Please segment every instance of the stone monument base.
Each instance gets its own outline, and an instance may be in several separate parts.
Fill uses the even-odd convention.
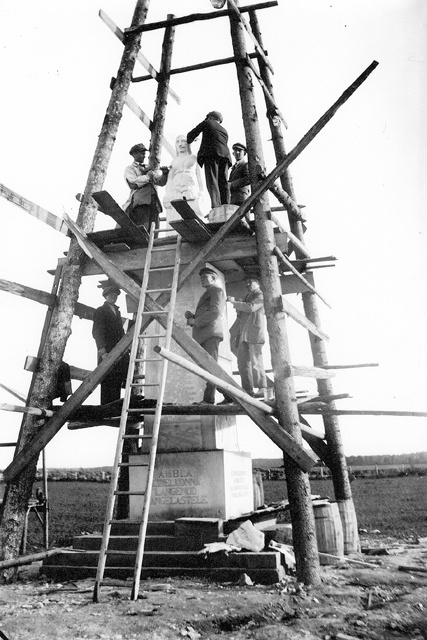
[[[238,208],[238,205],[226,204],[214,208],[209,211],[208,216],[208,221],[211,223],[223,223],[227,221],[233,214]]]
[[[181,451],[161,453],[157,453],[149,516],[149,521],[172,520],[184,517],[228,519],[238,517],[253,510],[254,506],[253,499],[252,466],[250,453],[219,450],[185,452]],[[147,467],[129,467],[131,492],[144,490],[147,471]],[[130,495],[130,519],[141,519],[143,500],[142,496]],[[130,456],[130,463],[148,463],[148,454]]]

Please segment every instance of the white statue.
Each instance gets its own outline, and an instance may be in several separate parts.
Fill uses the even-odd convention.
[[[167,221],[177,220],[181,220],[180,216],[170,204],[172,200],[180,200],[185,199],[199,218],[203,216],[200,206],[203,195],[203,183],[200,168],[197,162],[197,157],[192,153],[184,135],[179,135],[176,139],[175,146],[177,155],[172,161],[169,172],[165,190],[165,195],[163,201],[166,213]]]

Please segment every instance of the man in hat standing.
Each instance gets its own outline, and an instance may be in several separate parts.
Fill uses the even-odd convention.
[[[262,353],[262,347],[265,341],[265,315],[263,299],[263,294],[260,288],[259,278],[254,275],[246,275],[245,282],[248,293],[242,302],[232,297],[227,297],[237,312],[237,318],[230,330],[231,335],[235,336],[232,347],[233,352],[237,354],[237,363],[243,389],[251,396],[267,399],[267,383]],[[254,394],[254,387],[259,388],[258,392]]]
[[[133,163],[126,168],[124,175],[126,181],[131,190],[127,202],[122,206],[125,212],[136,225],[144,226],[149,232],[152,221],[158,228],[159,224],[159,213],[163,210],[157,193],[156,186],[163,186],[167,183],[168,167],[163,167],[155,170],[144,163],[145,157],[147,150],[144,144],[140,143],[133,146],[129,152],[134,159]]]
[[[228,181],[228,171],[231,164],[231,158],[229,149],[227,145],[228,141],[228,133],[221,124],[223,120],[222,114],[217,111],[211,111],[207,115],[205,120],[200,123],[187,134],[187,143],[190,144],[202,133],[202,139],[197,156],[198,164],[204,168],[207,188],[211,199],[211,206],[214,208],[230,202],[230,197]]]
[[[124,331],[120,312],[119,308],[116,304],[120,291],[119,287],[113,283],[107,281],[102,294],[105,299],[105,303],[94,311],[92,334],[97,345],[98,365],[121,339],[124,335]],[[103,405],[120,399],[122,386],[126,379],[129,362],[129,356],[125,355],[118,361],[101,382],[101,404]]]
[[[236,161],[232,167],[229,176],[230,198],[230,203],[239,206],[250,196],[250,181],[248,164],[246,155],[247,151],[245,145],[238,142],[232,145],[232,152]]]
[[[198,303],[194,315],[191,311],[186,311],[187,325],[192,326],[192,336],[218,363],[218,351],[220,342],[223,340],[223,325],[222,318],[225,308],[226,297],[224,291],[217,283],[218,275],[216,271],[208,267],[200,269],[201,286],[206,288]],[[215,392],[216,388],[214,384],[207,382],[205,390],[203,400],[197,404],[215,404]],[[224,393],[224,400],[218,404],[227,404],[234,401]]]

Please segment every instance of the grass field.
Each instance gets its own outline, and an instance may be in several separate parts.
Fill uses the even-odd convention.
[[[358,479],[352,483],[352,488],[359,527],[369,530],[378,529],[384,535],[400,538],[409,538],[415,536],[427,536],[427,476],[408,476],[395,478]],[[105,512],[109,485],[105,483],[79,482],[49,482],[49,491],[50,511],[49,516],[50,546],[71,546],[73,536],[83,532],[92,532],[101,530]],[[286,499],[286,483],[282,481],[264,481],[265,500],[266,504]],[[43,542],[41,528],[35,517],[31,514],[29,530],[29,551],[37,547],[41,547]],[[311,494],[333,497],[332,484],[331,480],[315,480],[311,482]]]
[[[369,530],[378,529],[384,535],[402,538],[417,536],[427,536],[427,476],[406,476],[386,478],[358,479],[351,484],[358,521],[358,527]],[[287,497],[286,483],[278,481],[266,481],[264,485],[265,501],[270,502],[278,501]],[[313,480],[310,482],[312,494],[333,498],[333,486],[331,480]]]

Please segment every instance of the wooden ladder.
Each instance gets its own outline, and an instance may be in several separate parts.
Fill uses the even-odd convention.
[[[154,246],[154,239],[157,232],[153,223],[151,227],[140,297],[136,317],[124,398],[122,407],[120,423],[104,526],[93,596],[93,602],[99,602],[100,592],[106,566],[107,556],[120,553],[109,549],[109,544],[112,524],[125,522],[113,518],[117,495],[134,495],[143,496],[143,504],[141,518],[137,520],[125,520],[139,526],[138,541],[134,571],[131,599],[137,601],[138,595],[151,497],[157,448],[158,438],[167,373],[167,360],[159,357],[147,359],[147,346],[146,341],[155,338],[163,339],[166,349],[170,346],[179,272],[181,248],[181,237],[177,236],[174,266],[151,267],[152,254],[157,250]],[[126,434],[126,427],[130,413],[140,411],[129,407],[133,389],[158,386],[158,392],[151,434]],[[118,491],[119,470],[124,467],[142,467],[147,467],[145,486],[143,491]],[[150,442],[150,449],[147,463],[122,461],[124,441],[129,438],[142,439]],[[141,331],[142,318],[150,315],[154,317],[160,314],[167,314],[166,333],[144,335]],[[156,311],[144,311],[146,294],[159,293],[170,290],[170,301],[168,310]],[[158,383],[147,384],[143,375],[134,376],[135,368],[137,362],[144,370],[144,365],[155,360],[161,363],[161,372]],[[172,271],[172,282],[168,288],[153,288],[149,283],[150,277],[160,271]]]

